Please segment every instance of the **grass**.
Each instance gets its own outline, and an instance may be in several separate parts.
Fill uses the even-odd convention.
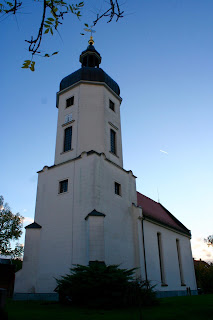
[[[140,310],[135,308],[131,309],[118,309],[100,310],[63,306],[57,303],[49,302],[25,301],[15,301],[9,300],[6,307],[7,313],[8,311],[9,320],[49,320],[47,319],[56,320],[124,320],[181,320],[185,319],[188,320],[196,320],[200,319],[211,320],[213,319],[213,294],[209,295],[193,296],[168,298],[160,299],[160,303],[158,306],[142,308],[140,317]]]

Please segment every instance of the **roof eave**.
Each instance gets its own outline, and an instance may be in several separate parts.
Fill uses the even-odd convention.
[[[156,223],[158,225],[165,227],[170,230],[174,231],[190,238],[191,238],[191,234],[190,230],[187,229],[188,231],[177,229],[179,228],[175,228],[175,227],[165,223],[157,219],[150,217],[143,213],[143,209],[142,212],[143,216],[143,220],[146,220],[152,223]]]
[[[65,92],[69,91],[70,89],[80,84],[85,84],[98,85],[102,85],[106,87],[116,98],[120,100],[120,104],[122,102],[122,98],[104,82],[94,81],[85,80],[81,80],[77,82],[64,89],[61,90],[56,93],[56,108],[58,108],[59,100],[59,95],[64,93]]]

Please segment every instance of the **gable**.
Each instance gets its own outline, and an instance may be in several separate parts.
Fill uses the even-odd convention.
[[[191,234],[189,229],[188,229],[177,219],[164,207],[159,203],[149,198],[138,192],[137,193],[137,205],[141,207],[142,207],[142,212],[144,216],[150,219],[160,223],[174,229],[184,233],[190,236]]]

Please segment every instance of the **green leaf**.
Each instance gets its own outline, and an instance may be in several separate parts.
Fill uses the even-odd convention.
[[[23,64],[22,68],[29,68],[31,63],[31,60],[25,60]]]
[[[46,29],[44,33],[45,33],[45,34],[49,32],[49,29]]]
[[[30,69],[31,71],[35,71],[34,65],[35,67],[35,63],[36,62],[32,61]]]
[[[83,24],[87,27],[88,27],[90,26],[86,23]]]
[[[50,30],[50,31],[53,36],[53,31],[51,27]]]
[[[49,54],[46,53],[44,56],[45,57],[50,57]]]
[[[59,11],[58,10],[58,8],[54,7],[52,10],[55,12]]]
[[[47,18],[47,20],[51,21],[55,21],[54,20],[53,18]]]
[[[55,55],[59,53],[58,52],[55,52],[51,55]]]
[[[29,60],[25,60],[23,64],[22,68],[29,68],[29,66],[31,63],[31,61]]]

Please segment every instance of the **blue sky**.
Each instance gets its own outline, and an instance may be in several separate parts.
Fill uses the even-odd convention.
[[[137,177],[137,190],[156,201],[160,198],[161,203],[192,231],[193,255],[197,258],[213,259],[213,249],[203,245],[202,239],[213,233],[213,204],[212,200],[213,190],[213,147],[213,128],[212,124],[213,114],[213,40],[213,0],[140,0],[133,1],[127,0],[122,6],[126,16],[117,23],[113,22],[109,24],[102,20],[95,29],[95,46],[102,56],[102,68],[120,85],[122,101],[121,110],[124,168],[132,170]],[[19,212],[30,221],[34,216],[37,182],[37,172],[45,165],[53,165],[57,120],[56,95],[61,79],[79,68],[79,55],[87,46],[88,36],[81,36],[85,21],[90,24],[104,1],[86,1],[83,17],[80,22],[74,17],[66,18],[60,30],[60,36],[45,36],[44,53],[59,51],[58,55],[50,59],[36,58],[36,72],[21,69],[22,62],[29,57],[25,40],[36,33],[41,13],[38,3],[25,2],[23,8],[16,18],[12,15],[1,22],[0,36],[2,40],[2,48],[0,52],[1,70],[1,119],[0,134],[1,140],[0,175],[0,191],[14,212]]]

